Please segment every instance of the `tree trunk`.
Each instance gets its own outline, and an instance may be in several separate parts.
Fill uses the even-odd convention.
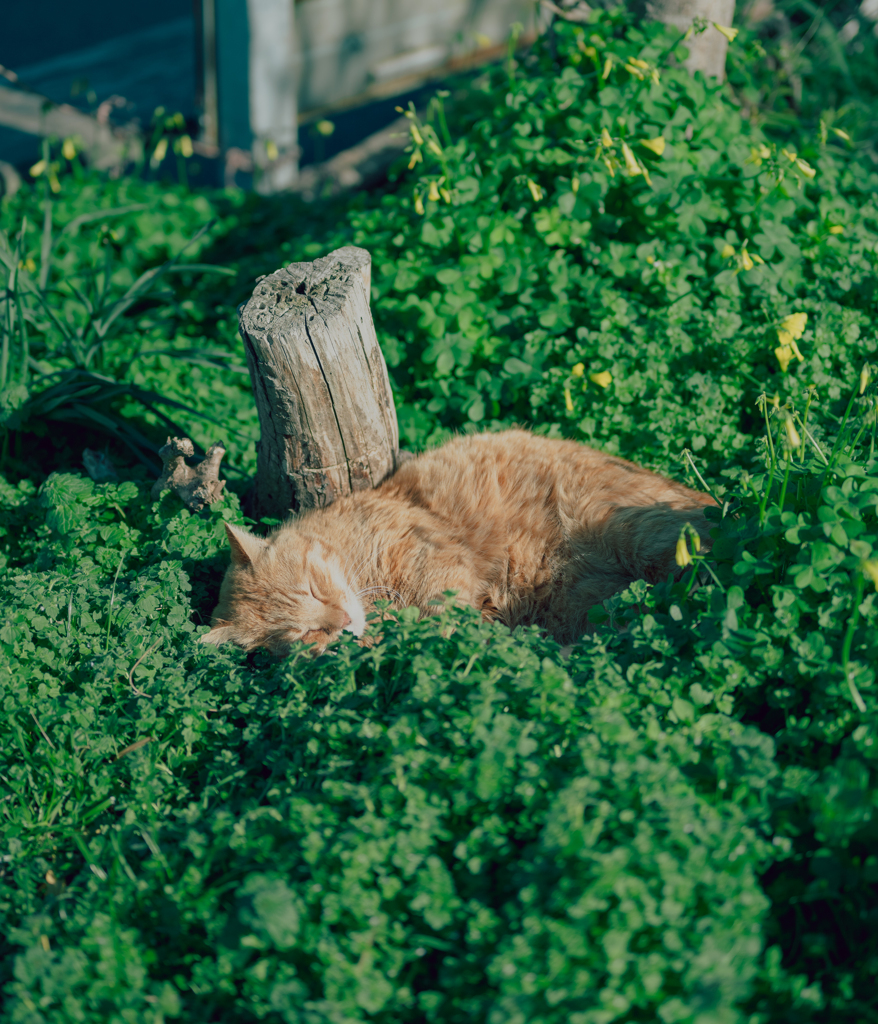
[[[324,506],[353,491],[374,487],[395,470],[399,460],[397,420],[385,362],[377,341],[369,305],[371,257],[363,248],[345,247],[311,263],[292,264],[261,280],[248,303],[238,311],[261,427],[254,505],[258,515],[283,518],[291,513]]]
[[[685,44],[689,50],[689,56],[684,64],[692,74],[699,69],[707,77],[714,77],[722,81],[725,75],[725,62],[728,43],[726,38],[714,28],[714,23],[731,28],[735,9],[735,0],[647,0],[646,12],[649,17],[675,27],[684,32],[688,30],[696,18],[703,18],[710,23],[704,32],[692,36]]]

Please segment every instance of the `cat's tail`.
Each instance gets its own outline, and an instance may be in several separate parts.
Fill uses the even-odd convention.
[[[666,580],[669,574],[679,579],[684,570],[676,561],[677,543],[688,524],[700,537],[702,553],[711,547],[710,531],[714,524],[705,519],[703,505],[675,509],[664,503],[650,506],[618,507],[612,510],[600,525],[574,541],[574,561],[577,565],[578,584],[575,588],[575,602],[585,615],[589,607],[599,603],[639,578],[655,584]]]
[[[683,571],[676,559],[678,542],[688,526],[693,528],[700,539],[702,551],[709,550],[712,544],[710,532],[714,524],[705,518],[703,506],[684,508],[672,508],[666,505],[618,508],[608,519],[600,538],[599,549],[630,579],[642,579],[655,583],[664,581],[670,572],[678,577]]]

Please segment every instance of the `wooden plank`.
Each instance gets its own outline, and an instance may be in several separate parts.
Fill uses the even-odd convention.
[[[293,187],[297,176],[297,133],[300,120],[384,95],[392,95],[482,59],[494,59],[502,53],[513,22],[526,24],[526,37],[533,38],[536,26],[532,0],[489,0],[475,5],[469,0],[449,0],[431,7],[420,0],[255,0],[198,0],[203,77],[201,92],[204,98],[204,142],[216,140],[237,167],[254,166],[256,187],[266,193]]]
[[[295,183],[298,169],[298,142],[297,89],[294,65],[296,42],[294,0],[248,0],[247,7],[250,32],[249,59],[249,111],[253,142],[253,156],[256,169],[256,189],[267,194],[287,189]]]
[[[126,162],[140,159],[142,155],[142,143],[139,136],[118,134],[109,126],[67,104],[56,104],[40,94],[26,90],[0,85],[0,124],[37,136],[63,138],[72,137],[78,140],[93,167],[104,169],[120,166]]]
[[[420,0],[300,0],[296,8],[296,70],[299,110],[307,114],[351,101],[392,82],[424,80],[441,68],[472,53],[504,44],[515,22],[523,23],[530,32],[534,29],[534,5],[531,0],[489,0],[475,5],[469,0],[445,0],[440,4],[429,5]]]
[[[708,26],[703,32],[693,35],[684,45],[689,49],[689,56],[683,65],[691,72],[700,71],[707,77],[716,77],[721,81],[725,76],[725,62],[728,45],[727,39],[714,27],[714,23],[731,28],[734,17],[735,0],[646,0],[646,12],[648,16],[672,26],[684,33],[692,26],[695,18],[707,20]]]

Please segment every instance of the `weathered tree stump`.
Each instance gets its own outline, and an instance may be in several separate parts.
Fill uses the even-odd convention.
[[[396,469],[399,459],[397,420],[386,367],[377,339],[369,306],[371,257],[361,248],[345,247],[313,262],[292,264],[260,280],[250,300],[238,312],[261,427],[254,504],[257,515],[283,518],[294,512],[327,506],[343,495],[375,486]]]

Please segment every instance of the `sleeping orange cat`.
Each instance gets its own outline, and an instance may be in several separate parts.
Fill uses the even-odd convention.
[[[713,499],[625,461],[572,442],[535,436],[521,429],[460,437],[410,460],[376,489],[358,492],[286,523],[266,540],[227,524],[232,560],[209,631],[200,640],[218,645],[229,640],[249,650],[261,646],[283,655],[298,641],[323,649],[345,629],[361,636],[375,599],[391,599],[397,607],[414,606],[429,615],[432,602],[451,589],[461,601],[508,625],[537,624],[562,643],[574,642],[586,631],[588,609],[638,579],[657,582],[679,572],[674,553],[681,529],[689,522],[707,542],[710,526],[702,511]]]

